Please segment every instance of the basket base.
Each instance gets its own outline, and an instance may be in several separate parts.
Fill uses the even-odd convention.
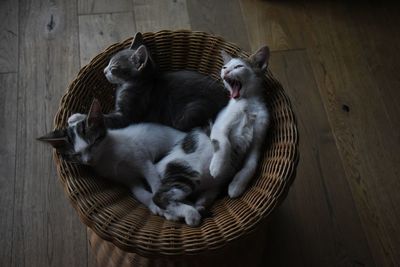
[[[120,249],[110,242],[102,239],[92,230],[88,227],[89,243],[94,254],[99,267],[127,267],[136,266],[145,267],[154,266],[163,267],[182,266],[205,267],[203,266],[228,267],[243,266],[252,267],[261,266],[262,256],[266,242],[266,223],[262,223],[250,234],[245,237],[231,243],[223,248],[199,254],[179,257],[147,258],[134,253],[126,252]]]

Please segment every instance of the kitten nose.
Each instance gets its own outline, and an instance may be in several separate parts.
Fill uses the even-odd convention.
[[[230,72],[231,71],[226,71],[223,76],[223,79],[227,78],[227,77]]]

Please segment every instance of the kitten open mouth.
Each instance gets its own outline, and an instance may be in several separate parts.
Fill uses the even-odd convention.
[[[225,81],[230,85],[231,89],[231,93],[230,97],[236,99],[240,97],[240,91],[242,87],[241,81],[229,78],[224,78]]]

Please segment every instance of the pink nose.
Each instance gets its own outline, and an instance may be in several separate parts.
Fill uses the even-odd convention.
[[[230,70],[228,70],[224,72],[223,77],[223,78],[227,78],[226,77],[230,72]]]

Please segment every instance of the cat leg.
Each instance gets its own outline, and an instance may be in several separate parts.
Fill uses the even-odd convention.
[[[201,216],[198,210],[192,206],[181,202],[177,202],[173,201],[174,202],[170,202],[166,209],[167,213],[172,214],[180,218],[184,218],[186,224],[190,226],[197,226],[200,224],[201,220]]]
[[[168,220],[176,221],[181,218],[184,218],[186,223],[191,226],[195,226],[199,224],[201,219],[200,213],[192,206],[181,202],[185,200],[193,192],[193,188],[184,183],[180,183],[175,186],[171,186],[170,181],[164,180],[159,190],[154,194],[153,200],[157,205],[165,210],[164,217]]]
[[[243,166],[240,171],[236,174],[230,183],[228,189],[228,195],[232,198],[236,198],[243,194],[248,184],[255,174],[260,153],[259,154],[258,150],[254,150],[249,152],[249,154],[245,161]]]
[[[219,137],[211,140],[213,145],[214,151],[209,168],[211,176],[215,178],[219,178],[222,174],[224,174],[226,169],[231,167],[231,159],[230,157],[231,145],[229,141],[226,137],[222,136],[219,136]]]
[[[156,167],[153,162],[150,161],[146,161],[143,165],[143,175],[150,187],[152,192],[154,193],[157,192],[160,187],[161,181],[161,179]]]
[[[140,202],[147,207],[148,207],[151,212],[156,215],[162,216],[164,215],[164,211],[154,203],[153,198],[153,194],[142,187],[140,186],[135,186],[131,188],[131,191],[134,197]]]

